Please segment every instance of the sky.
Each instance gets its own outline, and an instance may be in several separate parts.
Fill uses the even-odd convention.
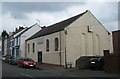
[[[110,32],[117,30],[118,30],[118,12],[119,14],[118,5],[118,1],[120,0],[114,0],[114,3],[113,0],[83,0],[85,1],[79,0],[69,0],[65,2],[64,0],[57,1],[53,0],[49,1],[49,0],[40,1],[36,0],[26,0],[26,2],[23,1],[25,0],[17,0],[20,2],[16,2],[13,0],[5,0],[0,2],[0,24],[1,22],[0,29],[0,33],[4,30],[8,31],[6,32],[11,32],[15,30],[15,28],[20,26],[29,27],[36,23],[37,23],[41,26],[48,26],[61,21],[69,18],[84,12],[87,10],[91,11],[91,12],[102,24],[106,29]]]

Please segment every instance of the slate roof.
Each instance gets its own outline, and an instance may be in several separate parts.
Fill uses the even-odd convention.
[[[64,28],[65,28],[75,21],[77,19],[87,12],[88,11],[85,12],[75,16],[68,19],[55,24],[49,26],[44,28],[29,38],[26,40],[29,40],[39,37],[43,36],[57,32],[64,30]]]

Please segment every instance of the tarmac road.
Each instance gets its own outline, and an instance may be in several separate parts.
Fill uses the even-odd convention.
[[[3,79],[7,77],[10,77],[10,79],[16,79],[14,78],[18,79],[21,78],[19,79],[23,79],[27,77],[27,79],[33,78],[37,79],[41,79],[36,77],[55,77],[55,78],[56,79],[56,77],[76,77],[74,78],[85,79],[118,79],[116,78],[117,76],[117,75],[105,73],[102,71],[95,71],[87,70],[83,70],[79,71],[81,70],[68,69],[64,69],[60,68],[61,69],[57,68],[58,69],[54,68],[52,70],[52,67],[48,68],[50,67],[48,66],[43,65],[44,67],[41,66],[41,70],[39,69],[35,69],[19,68],[19,67],[15,65],[11,65],[7,63],[3,62],[2,63],[2,77]]]

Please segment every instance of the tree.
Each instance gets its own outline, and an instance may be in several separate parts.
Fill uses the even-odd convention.
[[[7,34],[6,30],[3,30],[2,35],[1,34],[2,38],[9,37],[8,32]]]
[[[2,56],[4,53],[4,40],[10,36],[8,34],[4,29],[1,35],[2,39]]]

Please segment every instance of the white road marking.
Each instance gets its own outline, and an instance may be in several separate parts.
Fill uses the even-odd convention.
[[[27,74],[21,73],[20,74],[25,76],[30,77],[32,78],[33,76]]]

